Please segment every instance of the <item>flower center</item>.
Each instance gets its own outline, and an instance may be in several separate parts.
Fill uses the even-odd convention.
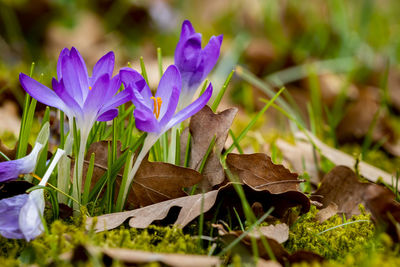
[[[153,112],[156,118],[158,119],[159,117],[162,103],[162,99],[160,97],[154,98],[156,97],[151,97],[151,98],[154,102],[154,108]]]
[[[93,87],[89,86],[89,90],[92,90],[92,88]]]

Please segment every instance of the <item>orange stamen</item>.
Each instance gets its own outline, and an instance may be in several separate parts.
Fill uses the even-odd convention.
[[[89,90],[92,90],[92,88],[93,87],[89,86]]]
[[[159,117],[162,103],[162,99],[160,97],[154,98],[156,97],[151,97],[151,98],[154,102],[154,108],[153,112],[156,118],[158,119]]]
[[[39,176],[33,173],[30,173],[31,176],[40,181],[42,180]]]

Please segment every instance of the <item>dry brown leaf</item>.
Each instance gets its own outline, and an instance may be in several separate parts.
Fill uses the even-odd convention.
[[[331,147],[325,144],[316,137],[311,132],[307,131],[306,134],[299,132],[295,133],[296,138],[303,140],[308,140],[308,136],[314,144],[315,144],[322,155],[331,161],[336,165],[341,165],[346,166],[354,170],[354,168],[356,161],[353,157],[341,151]],[[392,184],[392,175],[382,170],[362,161],[360,161],[358,165],[360,175],[373,182],[377,181],[380,176],[384,182],[388,184]],[[398,188],[400,189],[400,185]]]
[[[336,203],[332,202],[326,207],[318,211],[315,217],[319,222],[320,223],[322,223],[338,213],[338,207]]]
[[[220,155],[224,146],[233,120],[237,112],[237,108],[231,108],[223,111],[215,115],[208,106],[206,106],[192,117],[191,116],[189,127],[191,138],[191,149],[189,167],[193,169],[198,170],[212,140],[215,135],[215,145],[207,160],[202,173],[205,178],[201,184],[200,189],[207,191],[211,190],[214,186],[221,184],[225,178],[224,170],[220,162]],[[187,139],[184,134],[181,138],[181,160],[184,160],[184,156]]]
[[[288,161],[295,172],[300,173],[307,172],[310,177],[310,181],[315,184],[319,184],[320,178],[319,171],[317,167],[316,161],[319,162],[319,156],[316,152],[314,155],[314,150],[312,144],[307,143],[303,142],[297,142],[293,145],[281,139],[276,140],[276,145],[279,149],[283,155],[284,159]]]
[[[134,264],[143,264],[157,262],[170,266],[179,267],[205,267],[220,266],[220,262],[219,257],[198,255],[178,254],[156,253],[144,251],[121,248],[105,248],[90,246],[80,246],[78,251],[68,252],[61,255],[60,259],[74,263],[80,260],[81,261],[86,261],[88,257],[79,257],[79,260],[75,260],[78,258],[75,254],[86,255],[95,255],[102,254],[112,259],[129,265]]]
[[[233,208],[235,208],[239,215],[243,214],[242,207],[236,192],[232,184],[230,183],[218,189],[202,194],[193,195],[169,200],[137,209],[123,212],[107,214],[97,217],[95,225],[91,225],[95,222],[90,216],[87,220],[86,225],[88,229],[94,228],[97,231],[109,230],[118,227],[130,217],[129,226],[137,228],[145,228],[155,221],[161,221],[167,217],[177,218],[172,222],[179,227],[184,227],[203,212],[208,216],[213,216],[215,211],[214,207],[215,203],[221,203],[218,215],[222,217],[226,216],[228,212],[234,213]],[[242,185],[246,198],[250,205],[256,202],[260,202],[264,212],[272,207],[276,207],[271,214],[280,218],[285,215],[291,207],[302,206],[302,211],[307,212],[310,206],[308,198],[303,199],[295,192],[291,191],[278,194],[272,194],[267,191],[253,189],[246,185]]]
[[[289,234],[289,229],[288,225],[284,223],[280,223],[280,224],[264,226],[261,226],[256,229],[252,229],[254,230],[249,233],[249,235],[258,239],[262,235],[269,238],[273,239],[279,243],[283,243],[288,240]]]
[[[266,190],[274,194],[277,194],[290,191],[298,191],[301,180],[297,179],[298,175],[296,173],[292,173],[282,165],[274,164],[268,155],[262,153],[246,154],[237,154],[231,153],[227,155],[226,162],[227,165],[233,174],[237,174],[240,180],[246,184],[257,189]]]
[[[392,237],[395,242],[400,242],[400,233],[399,229],[400,225],[400,203],[396,201],[394,193],[387,188],[373,184],[365,190],[364,200],[366,204],[366,208],[370,211],[374,219],[377,223],[382,225],[386,228],[386,232]]]
[[[128,196],[128,203],[135,208],[142,207],[168,200],[179,198],[187,195],[183,190],[184,187],[190,187],[202,181],[203,177],[199,172],[191,169],[177,166],[172,164],[161,162],[149,162],[146,157],[142,162],[136,174],[131,188],[132,190]]]
[[[339,213],[344,213],[348,217],[360,214],[359,207],[358,209],[359,204],[363,203],[363,196],[370,183],[361,183],[354,172],[349,168],[345,166],[336,166],[324,177],[318,190],[314,193],[312,199],[315,199],[322,203],[324,208],[328,207],[332,202],[336,204]]]

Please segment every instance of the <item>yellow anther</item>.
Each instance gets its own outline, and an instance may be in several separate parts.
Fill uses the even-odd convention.
[[[89,86],[89,90],[92,90],[92,88],[93,87]]]
[[[151,97],[151,98],[154,102],[154,107],[153,112],[156,118],[158,119],[159,117],[162,103],[162,99],[160,97],[154,98],[156,97]]]
[[[30,173],[31,176],[40,181],[42,180],[39,176],[33,173]]]

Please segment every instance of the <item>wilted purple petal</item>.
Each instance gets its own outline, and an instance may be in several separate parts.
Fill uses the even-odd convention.
[[[93,85],[97,79],[101,76],[105,74],[108,74],[111,78],[113,73],[115,60],[115,56],[113,52],[111,51],[98,60],[93,69],[92,77],[91,78],[92,82],[90,83]]]
[[[19,217],[20,211],[23,206],[27,201],[29,197],[28,194],[22,194],[0,200],[0,234],[7,238],[20,239],[25,238],[19,227]]]
[[[26,174],[30,173],[34,171],[39,153],[42,149],[43,145],[39,143],[36,143],[31,153],[24,157],[16,160],[12,160],[8,161],[0,162],[0,182],[5,182],[10,180],[17,179],[20,174]]]
[[[161,98],[162,103],[161,108],[159,114],[159,118],[163,118],[168,109],[170,114],[173,108],[172,115],[175,113],[176,107],[178,103],[180,93],[182,84],[180,75],[179,71],[176,66],[172,65],[167,68],[160,81],[155,96],[157,98]],[[173,105],[170,105],[169,101],[173,101],[170,103]],[[173,116],[169,116],[168,120]]]
[[[29,241],[35,238],[42,233],[43,233],[44,229],[41,216],[43,216],[45,205],[43,193],[43,189],[39,189],[31,192],[27,200],[20,210],[19,215],[18,221],[20,229],[23,234],[25,239]]]
[[[49,106],[57,108],[63,110],[65,110],[65,105],[62,100],[58,97],[56,93],[47,87],[26,75],[22,73],[20,73],[19,78],[21,84],[25,91],[27,92],[34,98],[40,102]]]
[[[192,103],[185,108],[179,111],[168,123],[165,127],[167,129],[171,128],[175,125],[183,121],[192,116],[202,109],[207,103],[211,97],[212,95],[213,88],[211,84],[210,84],[201,96],[198,98]]]

